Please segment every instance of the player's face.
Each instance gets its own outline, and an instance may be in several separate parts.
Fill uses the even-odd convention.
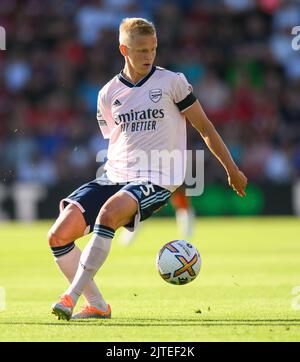
[[[153,65],[154,60],[155,60],[157,44],[157,39],[155,35],[135,35],[131,41],[129,46],[126,46],[127,50],[127,61],[136,73],[143,75],[148,73],[151,69]]]

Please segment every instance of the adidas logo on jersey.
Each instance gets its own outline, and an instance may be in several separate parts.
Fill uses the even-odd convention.
[[[114,107],[121,106],[122,104],[117,98],[112,105]]]

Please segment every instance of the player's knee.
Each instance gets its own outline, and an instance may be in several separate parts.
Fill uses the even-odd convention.
[[[62,246],[68,243],[69,241],[60,237],[60,235],[54,233],[53,230],[50,229],[47,235],[48,241],[49,246],[52,247]]]
[[[117,227],[119,219],[118,213],[117,213],[112,210],[108,208],[104,208],[100,210],[100,211],[98,219],[99,219],[99,223],[112,228],[115,229]]]

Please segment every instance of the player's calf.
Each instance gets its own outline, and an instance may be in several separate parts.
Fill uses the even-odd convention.
[[[75,245],[74,240],[82,236],[86,227],[86,224],[81,212],[76,205],[69,204],[66,208],[62,210],[58,218],[48,233],[48,243],[56,262],[69,281],[72,281],[77,268],[81,252]]]

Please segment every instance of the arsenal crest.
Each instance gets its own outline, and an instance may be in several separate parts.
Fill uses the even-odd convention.
[[[153,89],[149,91],[149,96],[152,101],[156,103],[161,99],[162,95],[162,90],[160,89]]]

